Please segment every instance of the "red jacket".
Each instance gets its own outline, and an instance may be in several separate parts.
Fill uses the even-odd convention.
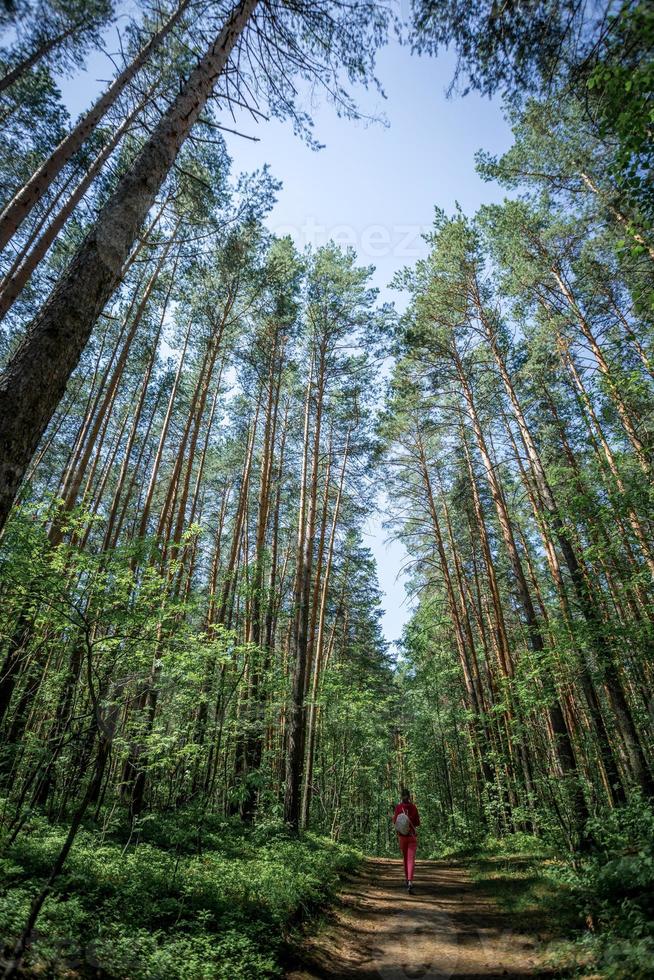
[[[416,807],[413,803],[399,803],[395,809],[393,817],[393,823],[395,823],[398,816],[401,812],[406,812],[406,813],[410,820],[413,828],[408,836],[416,836],[415,830],[420,824],[420,819],[418,811]]]

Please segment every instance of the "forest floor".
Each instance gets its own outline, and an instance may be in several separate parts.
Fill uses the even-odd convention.
[[[402,864],[398,859],[367,858],[358,873],[347,880],[336,905],[329,912],[316,934],[304,936],[297,950],[297,962],[287,974],[287,980],[332,980],[349,977],[364,980],[390,980],[450,978],[469,980],[476,978],[517,978],[562,976],[553,961],[561,935],[558,920],[536,905],[515,902],[501,890],[520,889],[520,881],[506,882],[494,861],[439,860],[417,862],[414,894],[408,896],[404,888]]]

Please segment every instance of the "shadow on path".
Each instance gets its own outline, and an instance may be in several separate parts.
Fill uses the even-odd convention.
[[[335,980],[339,978],[359,978],[363,980],[439,980],[452,977],[458,980],[552,977],[557,974],[543,965],[546,939],[532,919],[515,925],[510,915],[499,908],[491,895],[485,894],[483,886],[470,880],[463,864],[458,862],[422,861],[417,864],[415,893],[409,897],[404,889],[402,864],[400,860],[368,859],[358,874],[346,884],[337,906],[330,912],[326,923],[315,936],[308,936],[297,951],[297,966],[287,973],[287,980]]]

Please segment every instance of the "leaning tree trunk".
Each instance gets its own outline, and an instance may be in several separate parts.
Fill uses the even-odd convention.
[[[48,876],[43,886],[33,899],[28,913],[27,920],[10,956],[5,962],[4,980],[18,977],[24,955],[35,935],[35,926],[41,910],[65,864],[89,805],[99,793],[110,756],[118,719],[118,705],[112,704],[107,708],[101,708],[101,697],[106,690],[91,695],[92,707],[92,718],[87,737],[89,743],[97,742],[95,765],[86,789],[77,808],[73,814],[67,836],[52,865]]]
[[[22,222],[38,202],[64,167],[81,147],[103,117],[119,97],[151,55],[162,43],[180,19],[191,0],[183,0],[179,7],[158,32],[153,35],[129,65],[116,77],[107,90],[79,120],[75,126],[7,205],[0,216],[0,249],[4,248],[11,239]]]
[[[4,526],[30,460],[65,390],[69,377],[77,364],[97,318],[118,285],[133,243],[188,134],[211,95],[216,82],[224,70],[231,52],[257,6],[258,0],[242,0],[233,9],[219,35],[209,47],[175,100],[158,124],[131,167],[121,180],[71,264],[38,317],[33,321],[0,379],[0,449],[3,459],[3,470],[0,476],[0,530]]]
[[[151,86],[147,94],[124,120],[94,159],[84,175],[74,188],[65,202],[32,246],[14,263],[2,282],[0,296],[0,320],[4,318],[24,289],[33,273],[48,252],[51,246],[107,161],[146,104],[155,86]]]
[[[84,26],[84,21],[79,21],[59,33],[42,42],[5,74],[0,79],[0,93],[4,92],[27,73],[31,68],[71,37]]]
[[[637,430],[637,422],[632,411],[625,401],[615,382],[611,368],[595,336],[587,319],[584,315],[564,278],[558,269],[552,268],[552,274],[560,292],[576,319],[582,334],[589,346],[596,360],[601,374],[605,380],[608,393],[619,417],[625,432],[640,466],[647,479],[651,474],[651,464],[648,448],[642,440]]]

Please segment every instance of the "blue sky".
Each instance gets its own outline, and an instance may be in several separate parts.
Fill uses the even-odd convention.
[[[309,149],[293,132],[290,123],[238,121],[244,132],[260,138],[256,143],[228,133],[224,134],[237,171],[252,171],[267,162],[283,186],[268,222],[272,231],[292,235],[298,246],[322,244],[331,237],[345,245],[355,245],[362,263],[375,265],[374,281],[383,299],[393,299],[401,307],[402,297],[387,289],[395,271],[419,258],[426,250],[420,234],[430,227],[434,206],[452,212],[457,202],[470,214],[482,204],[502,198],[500,189],[481,180],[474,170],[474,153],[480,148],[499,153],[510,145],[511,135],[498,104],[475,95],[447,98],[445,92],[452,75],[453,59],[446,53],[437,59],[418,58],[394,41],[380,53],[377,72],[387,97],[384,101],[373,91],[363,92],[360,102],[367,112],[386,116],[387,126],[340,119],[327,103],[312,111],[316,138],[326,146],[320,152]],[[380,584],[384,594],[384,629],[387,640],[396,641],[409,615],[401,573],[406,556],[402,546],[387,541],[380,513],[369,519],[365,537],[377,560]],[[96,54],[89,63],[86,78],[77,78],[61,86],[73,117],[83,108],[101,87],[97,80],[111,75],[108,59]]]

